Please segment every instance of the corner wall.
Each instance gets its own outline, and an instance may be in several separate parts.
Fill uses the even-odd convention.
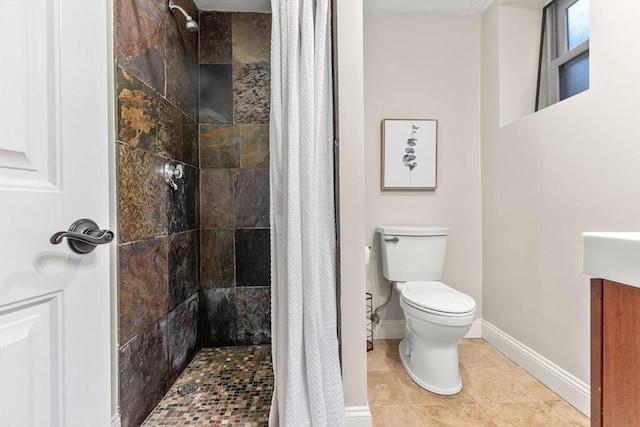
[[[200,17],[200,121],[199,136],[201,176],[200,194],[201,300],[201,334],[204,347],[271,343],[271,335],[269,144],[270,60],[271,13],[248,13],[201,12]]]
[[[362,0],[344,1],[332,0],[334,42],[334,80],[338,82],[334,93],[337,98],[337,112],[336,135],[339,163],[338,167],[339,183],[339,229],[340,317],[341,358],[346,422],[347,427],[371,427],[372,423],[367,398],[366,342],[365,329],[365,279],[364,256],[365,235],[362,221],[365,203],[363,191],[364,185],[364,155],[363,54]]]
[[[501,38],[509,36],[500,33],[501,8],[497,1],[482,15],[482,159],[483,319],[585,383],[590,380],[589,333],[589,278],[581,274],[581,233],[587,231],[627,231],[640,229],[640,42],[640,3],[627,1],[592,1],[590,5],[590,90],[500,127],[500,80],[505,72],[501,67]],[[509,61],[502,61],[502,67],[509,67]]]
[[[114,14],[115,36],[114,50],[116,63],[115,78],[117,101],[117,138],[118,290],[118,345],[119,400],[122,427],[138,426],[155,406],[198,350],[198,237],[197,196],[198,191],[197,98],[197,56],[198,36],[186,32],[181,14],[171,15],[166,4],[148,0],[116,0]],[[175,191],[166,185],[161,172],[167,158],[183,163],[185,175]],[[197,12],[193,3],[184,1],[181,5],[193,15]]]
[[[373,294],[374,306],[382,304],[388,295],[389,285],[382,275],[379,240],[374,231],[379,224],[416,225],[430,224],[450,227],[443,280],[451,286],[472,296],[477,302],[477,319],[482,318],[482,299],[480,174],[480,15],[365,15],[364,25],[365,154],[365,229],[367,243],[372,246],[372,257],[367,269],[367,291]],[[433,191],[380,191],[381,157],[381,120],[390,118],[422,119],[438,119],[437,150],[437,189]],[[395,291],[392,301],[380,314],[381,319],[380,332],[386,325],[402,322],[403,317]],[[405,333],[402,324],[398,332]]]

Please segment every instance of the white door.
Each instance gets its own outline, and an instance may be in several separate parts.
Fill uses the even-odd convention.
[[[110,334],[109,245],[100,245],[90,254],[80,255],[72,252],[66,242],[54,246],[48,241],[54,232],[66,230],[78,218],[90,218],[103,228],[109,227],[108,186],[109,92],[108,5],[108,0],[0,0],[0,427],[35,426],[94,427],[110,425]]]

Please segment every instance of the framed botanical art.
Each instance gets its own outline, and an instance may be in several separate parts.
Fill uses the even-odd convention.
[[[382,126],[381,190],[436,190],[437,174],[437,120],[425,119],[408,120],[404,119],[383,119]]]

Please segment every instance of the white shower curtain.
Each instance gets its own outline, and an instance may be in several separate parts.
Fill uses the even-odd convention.
[[[335,225],[333,174],[333,133],[330,20],[330,0],[272,0],[270,156],[271,195],[272,349],[275,385],[269,424],[273,427],[336,427],[344,425],[344,405],[338,351],[336,308]]]

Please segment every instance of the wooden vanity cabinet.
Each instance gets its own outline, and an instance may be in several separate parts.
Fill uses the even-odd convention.
[[[618,427],[640,427],[640,288],[602,279],[591,279],[591,426]]]

